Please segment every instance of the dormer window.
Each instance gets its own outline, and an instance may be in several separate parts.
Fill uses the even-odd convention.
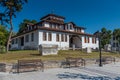
[[[32,26],[29,26],[29,30],[33,29],[32,28]]]
[[[73,25],[72,24],[68,24],[67,27],[70,31],[71,30],[73,29]]]
[[[70,29],[72,29],[72,25],[71,24],[69,25]]]
[[[50,28],[52,28],[52,24],[48,24],[50,25]]]

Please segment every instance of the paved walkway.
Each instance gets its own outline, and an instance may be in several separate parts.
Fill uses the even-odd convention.
[[[86,68],[80,67],[82,68],[62,68],[46,69],[43,73],[42,71],[26,72],[18,74],[8,73],[0,73],[0,80],[120,80],[120,62],[118,62],[114,64],[113,63],[111,64],[107,64],[102,67],[98,67],[100,66],[93,64],[95,65],[91,65],[84,67]]]

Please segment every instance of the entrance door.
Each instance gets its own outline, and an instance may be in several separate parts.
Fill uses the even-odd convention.
[[[81,48],[82,46],[81,37],[77,35],[72,35],[71,37],[70,35],[69,44],[71,48],[73,45],[75,45],[75,48]]]

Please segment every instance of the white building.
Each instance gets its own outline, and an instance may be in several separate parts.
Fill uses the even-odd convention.
[[[119,40],[120,38],[118,37],[112,36],[111,40],[110,41],[111,47],[112,49],[110,50],[115,51],[120,51],[120,45]]]
[[[27,24],[26,28],[19,34],[15,36],[12,37],[12,41],[11,48],[12,50],[19,49],[38,49],[39,45],[44,44],[53,44],[58,45],[58,49],[68,49],[72,47],[74,44],[75,48],[85,48],[89,47],[94,49],[98,48],[99,44],[98,46],[98,40],[94,35],[85,33],[85,28],[83,27],[77,26],[75,23],[71,22],[65,23],[64,20],[65,18],[61,16],[53,14],[49,14],[47,15],[43,17],[42,17],[40,22],[36,24]]]

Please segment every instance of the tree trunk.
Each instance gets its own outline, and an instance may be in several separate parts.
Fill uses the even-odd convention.
[[[12,15],[10,15],[10,31],[7,43],[7,46],[6,51],[8,52],[9,51],[9,47],[12,35],[13,28],[12,19]]]

